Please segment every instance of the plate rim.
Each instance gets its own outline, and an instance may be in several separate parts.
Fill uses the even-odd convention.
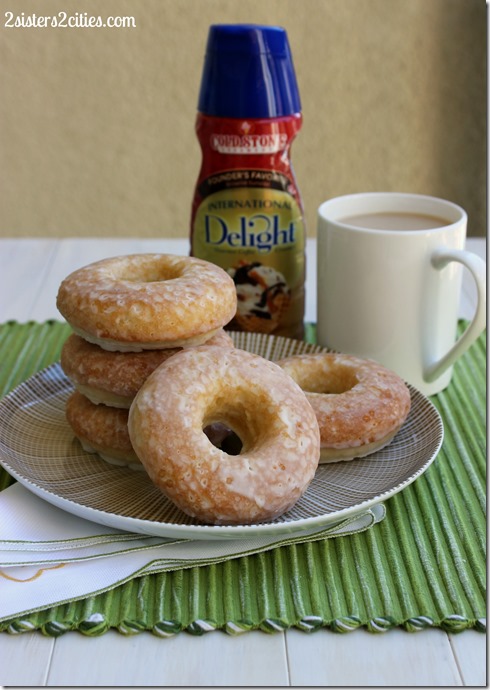
[[[164,537],[205,540],[243,539],[255,536],[278,535],[290,535],[318,528],[333,526],[346,519],[360,514],[395,495],[411,484],[425,472],[437,457],[444,441],[444,425],[440,414],[433,402],[407,382],[413,403],[414,397],[419,397],[430,409],[438,428],[438,441],[434,451],[417,470],[408,477],[391,488],[361,502],[332,512],[283,522],[245,525],[232,525],[180,524],[154,521],[136,517],[126,516],[85,505],[40,486],[19,472],[4,458],[0,448],[0,465],[20,483],[37,496],[66,511],[93,522],[128,532]],[[62,371],[59,360],[43,368],[19,384],[0,400],[0,406],[7,404],[18,395],[23,387],[32,387],[33,380],[48,376],[56,376],[57,384],[72,387],[71,383]],[[291,340],[280,336],[264,336],[268,338]],[[299,341],[318,350],[319,346]],[[265,334],[251,334],[255,337]],[[1,438],[0,443],[6,445]],[[329,351],[325,348],[319,351]]]

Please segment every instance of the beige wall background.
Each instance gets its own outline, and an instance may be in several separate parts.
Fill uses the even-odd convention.
[[[250,22],[282,25],[288,30],[303,104],[304,126],[292,148],[293,162],[304,202],[308,233],[314,236],[317,206],[327,198],[352,192],[385,190],[424,193],[445,197],[465,207],[469,215],[469,235],[486,234],[486,0],[201,0],[0,0],[2,22],[1,35],[0,157],[1,183],[0,236],[106,236],[185,237],[188,233],[191,198],[200,163],[200,151],[193,131],[208,26],[215,22]],[[137,27],[113,29],[63,28],[8,28],[3,25],[10,10],[15,15],[57,15],[60,11],[72,14],[133,16]]]

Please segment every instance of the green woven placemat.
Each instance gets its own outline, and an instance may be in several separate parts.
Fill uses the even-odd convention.
[[[399,625],[409,632],[436,626],[452,632],[472,628],[485,631],[486,525],[485,515],[486,472],[486,334],[456,363],[452,384],[442,393],[432,398],[443,419],[446,435],[441,452],[424,476],[386,502],[387,515],[382,523],[361,534],[307,544],[285,546],[266,553],[238,558],[220,564],[145,576],[118,587],[112,591],[0,624],[0,629],[15,633],[36,629],[53,637],[74,629],[88,635],[100,635],[112,627],[127,635],[145,630],[164,637],[184,630],[197,635],[216,628],[234,634],[257,628],[270,633],[293,626],[309,632],[324,627],[343,633],[362,626],[377,633]],[[44,323],[7,323],[0,326],[0,397],[58,357],[69,330],[67,325],[52,321]],[[0,490],[14,482],[0,467]],[[314,338],[314,328],[308,327],[307,337]]]

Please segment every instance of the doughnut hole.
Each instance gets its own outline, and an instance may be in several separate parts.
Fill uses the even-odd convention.
[[[146,259],[138,263],[129,263],[125,266],[120,264],[112,267],[111,274],[114,279],[137,283],[163,282],[175,279],[182,275],[182,268],[178,265],[169,265],[152,257],[146,257]]]
[[[322,361],[312,359],[309,367],[302,368],[298,366],[289,366],[285,367],[288,374],[292,377],[305,393],[310,393],[328,395],[338,395],[352,390],[359,382],[355,369],[347,364],[339,364],[334,368]]]
[[[212,422],[214,423],[207,424],[203,431],[213,445],[220,450],[229,455],[239,455],[243,448],[243,442],[233,429],[230,429],[227,425],[220,422]]]
[[[215,446],[228,455],[237,455],[248,452],[250,448],[257,446],[268,434],[263,429],[271,429],[272,419],[269,424],[264,420],[264,414],[257,414],[256,399],[244,390],[240,402],[231,403],[220,395],[208,401],[202,425],[203,431],[211,442]]]

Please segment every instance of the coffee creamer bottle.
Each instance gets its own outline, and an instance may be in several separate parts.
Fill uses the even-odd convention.
[[[236,285],[238,306],[237,313],[228,328],[299,338],[303,337],[305,261],[305,233],[302,204],[290,162],[290,146],[302,123],[301,106],[286,30],[278,27],[250,25],[214,25],[210,27],[199,98],[196,131],[202,150],[202,164],[196,187],[191,216],[191,254],[221,266],[232,276]]]

